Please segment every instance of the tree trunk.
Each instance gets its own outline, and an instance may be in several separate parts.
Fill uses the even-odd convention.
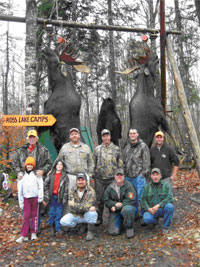
[[[200,25],[200,1],[199,0],[195,0],[196,11],[199,23],[199,27]]]
[[[178,62],[179,62],[178,66],[184,87],[187,99],[189,100],[191,97],[191,91],[189,87],[190,80],[188,68],[188,63],[186,62],[188,59],[185,60],[184,44],[183,43],[182,38],[181,38],[177,36],[177,40],[178,46],[177,52],[179,60]],[[177,29],[181,30],[183,28],[182,24],[183,24],[180,10],[179,6],[179,2],[178,0],[174,0],[175,12],[175,21]],[[186,161],[189,161],[191,158],[191,148],[189,142],[185,145]],[[183,122],[183,126],[181,130],[183,135],[186,137],[188,134],[187,135],[187,130]],[[183,121],[183,119],[184,118],[180,117],[180,121]]]
[[[173,71],[174,75],[174,79],[176,84],[177,91],[181,106],[182,110],[182,114],[184,118],[186,125],[187,126],[190,139],[194,157],[194,160],[196,164],[196,168],[198,172],[199,177],[200,179],[200,149],[198,140],[194,125],[192,119],[188,105],[187,100],[187,99],[183,85],[179,71],[175,60],[170,40],[167,37],[167,43],[166,41],[167,46],[167,50],[169,58]]]
[[[116,86],[116,82],[115,65],[115,59],[114,44],[113,31],[109,31],[109,60],[110,58],[109,75],[110,79],[111,87],[112,98],[115,103],[116,101],[117,95]],[[108,0],[108,23],[109,25],[113,25],[112,18],[112,0]]]
[[[3,110],[4,114],[8,114],[8,76],[10,67],[9,56],[9,31],[7,31],[6,36],[6,63],[5,80],[3,94],[3,100],[4,98],[3,105]]]
[[[36,64],[36,42],[37,20],[37,16],[36,1],[34,0],[26,0],[26,36],[25,57],[25,76],[26,98],[26,114],[36,114],[37,112],[37,85]]]

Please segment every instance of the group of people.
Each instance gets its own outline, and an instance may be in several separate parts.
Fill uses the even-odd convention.
[[[47,206],[49,217],[48,223],[51,228],[51,235],[62,234],[64,230],[81,225],[80,233],[85,231],[87,225],[86,241],[94,239],[95,225],[103,223],[108,213],[108,221],[106,226],[110,235],[119,235],[124,226],[127,238],[134,237],[134,222],[137,217],[142,217],[142,224],[151,224],[156,226],[160,217],[164,217],[162,228],[162,233],[168,233],[174,212],[172,188],[171,181],[177,176],[179,160],[174,150],[164,142],[164,132],[158,131],[155,135],[155,146],[150,149],[140,138],[136,129],[130,129],[127,141],[122,150],[112,143],[110,131],[106,129],[101,131],[102,143],[96,147],[93,154],[88,146],[81,142],[81,136],[78,128],[71,128],[70,133],[70,142],[63,145],[53,165],[47,149],[38,142],[38,136],[36,130],[30,130],[27,137],[28,141],[26,145],[17,150],[13,158],[13,166],[18,178],[18,195],[20,208],[23,209],[23,222],[20,236],[16,241],[20,243],[28,239],[28,234],[30,230],[32,240],[37,238],[37,233],[40,222],[40,212]]]

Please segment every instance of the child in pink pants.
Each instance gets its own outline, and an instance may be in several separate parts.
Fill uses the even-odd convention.
[[[28,157],[25,162],[25,172],[22,179],[19,181],[18,188],[18,195],[19,205],[22,210],[23,208],[23,222],[21,230],[20,236],[16,241],[17,243],[21,243],[28,240],[28,235],[29,229],[30,227],[31,239],[32,240],[37,239],[37,234],[36,236],[38,224],[38,207],[39,207],[38,203],[43,201],[43,181],[42,177],[38,177],[34,172],[35,166],[35,159],[32,157]]]

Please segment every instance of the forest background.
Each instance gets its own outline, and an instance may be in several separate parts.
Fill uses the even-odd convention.
[[[93,141],[97,143],[96,129],[97,121],[103,97],[111,97],[115,101],[117,110],[123,126],[123,137],[126,138],[129,122],[129,102],[135,91],[137,82],[132,75],[117,75],[114,70],[122,70],[130,66],[129,57],[140,54],[141,50],[143,33],[128,33],[97,30],[64,28],[62,24],[49,30],[48,25],[38,25],[37,34],[37,51],[36,55],[37,69],[37,98],[36,105],[37,113],[43,113],[43,104],[49,96],[46,65],[41,56],[41,50],[47,45],[55,48],[59,36],[73,40],[80,52],[82,60],[87,60],[92,72],[88,75],[78,73],[72,69],[74,81],[76,88],[82,99],[81,114],[81,125],[89,127]],[[133,1],[121,0],[76,1],[42,0],[37,2],[38,17],[49,19],[55,19],[74,21],[82,23],[91,23],[107,25],[115,25],[156,29],[160,28],[159,0],[137,0]],[[183,35],[169,35],[183,83],[189,106],[198,137],[200,140],[200,127],[199,123],[200,113],[200,102],[199,51],[200,3],[196,0],[165,0],[166,30],[180,30]],[[0,104],[0,113],[5,114],[26,114],[25,66],[25,41],[26,35],[24,23],[0,22]],[[183,119],[171,68],[167,59],[167,118],[177,144],[182,151],[187,152],[191,150],[187,130]],[[25,17],[26,1],[8,1],[0,1],[0,13],[10,15]],[[157,53],[160,59],[160,38],[154,34],[146,34],[149,38],[148,44],[153,52]],[[6,143],[7,148],[20,145],[22,141],[23,129],[13,129],[8,132],[16,137],[16,131],[18,137],[14,142]],[[156,89],[156,97],[160,99],[161,93],[160,88]],[[5,159],[9,161],[9,154],[4,154]],[[1,131],[1,139],[4,139]]]

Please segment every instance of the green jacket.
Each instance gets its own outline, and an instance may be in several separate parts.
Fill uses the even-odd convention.
[[[166,204],[171,203],[174,201],[172,192],[171,187],[166,181],[162,180],[161,180],[158,185],[153,184],[153,182],[152,181],[146,184],[143,190],[143,192],[141,198],[141,205],[142,209],[146,211],[156,205],[159,204],[162,209]]]
[[[116,181],[114,180],[107,188],[104,195],[104,199],[106,207],[108,207],[110,210],[117,202],[121,202],[123,206],[119,209],[115,210],[118,211],[120,211],[123,207],[127,205],[131,205],[135,206],[136,204],[136,192],[134,188],[131,183],[125,180],[124,179],[124,183],[120,188],[120,196],[118,196],[116,189]]]

